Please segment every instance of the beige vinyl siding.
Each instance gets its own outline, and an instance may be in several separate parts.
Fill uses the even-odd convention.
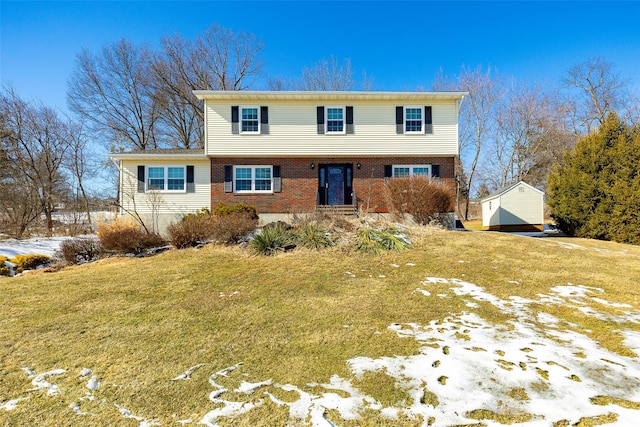
[[[508,190],[491,198],[484,199],[482,202],[482,209],[483,227],[506,225],[543,224],[544,220],[544,214],[543,210],[544,202],[544,194],[540,191],[522,182]]]
[[[482,223],[483,227],[498,225],[500,224],[500,197],[496,197],[490,200],[486,200],[482,202]]]
[[[543,195],[538,191],[523,184],[521,184],[505,194],[501,197],[501,224],[543,224]]]
[[[153,213],[155,208],[157,214],[175,214],[177,219],[190,212],[194,212],[202,208],[210,208],[210,162],[207,158],[200,160],[187,159],[177,160],[169,159],[121,160],[121,191],[120,196],[122,206],[127,210],[147,215]],[[137,171],[138,165],[153,166],[181,166],[194,165],[194,182],[195,192],[191,193],[182,192],[176,193],[169,192],[137,193],[138,186]]]
[[[403,102],[377,101],[348,101],[343,103],[332,101],[279,101],[275,100],[248,102],[208,100],[206,104],[206,154],[212,156],[284,156],[297,155],[304,156],[401,155],[413,156],[418,155],[449,156],[458,154],[457,100],[426,100],[419,104]],[[247,106],[266,105],[269,109],[269,135],[231,134],[231,109],[232,105]],[[396,135],[395,108],[401,105],[432,106],[433,134]],[[326,107],[353,106],[354,134],[317,134],[316,108],[321,105]]]

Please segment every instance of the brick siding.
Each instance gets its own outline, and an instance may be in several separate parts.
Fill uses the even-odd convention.
[[[371,212],[387,212],[383,194],[385,165],[402,165],[429,164],[440,165],[440,179],[455,188],[455,157],[390,157],[368,158],[357,157],[346,158],[211,158],[211,201],[212,209],[220,202],[231,204],[241,202],[251,204],[261,213],[300,213],[315,211],[318,185],[318,164],[353,164],[353,189],[356,195],[358,207]],[[255,194],[224,193],[224,165],[281,165],[282,189],[281,193]],[[355,167],[360,162],[361,168]],[[311,163],[315,166],[312,170]]]

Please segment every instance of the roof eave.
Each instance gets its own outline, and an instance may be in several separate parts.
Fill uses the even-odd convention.
[[[107,157],[117,160],[134,160],[139,159],[143,160],[154,159],[169,159],[178,160],[182,159],[189,160],[207,160],[208,156],[204,153],[198,154],[172,154],[150,153],[110,153]]]
[[[462,91],[448,92],[413,92],[379,91],[375,92],[371,91],[226,91],[204,90],[194,90],[193,93],[198,99],[223,101],[234,100],[285,100],[289,101],[296,100],[325,100],[330,101],[343,100],[356,101],[360,100],[365,101],[378,101],[405,100],[409,101],[416,100],[461,100],[470,93]]]

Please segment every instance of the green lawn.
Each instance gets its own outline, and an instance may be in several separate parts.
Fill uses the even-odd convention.
[[[495,233],[471,233],[426,229],[412,233],[413,249],[378,256],[364,255],[337,248],[318,252],[299,250],[273,257],[257,257],[240,248],[215,246],[168,252],[149,258],[114,258],[53,273],[38,272],[0,280],[0,425],[195,425],[201,421],[222,425],[320,425],[328,420],[337,425],[473,425],[482,420],[506,424],[541,418],[557,425],[594,425],[615,420],[620,425],[640,409],[640,306],[640,248],[616,243],[562,238],[539,239]],[[461,374],[469,362],[497,366],[483,374],[475,369],[472,384]],[[555,395],[560,391],[585,404],[567,405]],[[477,395],[478,400],[456,401],[462,395]],[[100,385],[87,387],[91,377]],[[559,407],[552,414],[544,405]],[[81,376],[83,367],[93,372]]]

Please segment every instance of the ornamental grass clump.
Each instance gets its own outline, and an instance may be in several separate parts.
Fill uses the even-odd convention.
[[[399,231],[393,228],[383,229],[376,229],[366,225],[355,233],[355,249],[361,252],[373,254],[379,254],[388,251],[400,251],[411,247],[412,245],[406,236]]]
[[[329,232],[329,231],[316,222],[303,222],[292,230],[291,234],[295,241],[298,245],[307,248],[317,250],[335,245]]]
[[[255,235],[253,239],[249,243],[249,248],[254,254],[261,255],[271,256],[289,249],[296,246],[292,242],[292,238],[288,231],[288,227],[285,223],[279,222],[266,224],[259,233]]]

